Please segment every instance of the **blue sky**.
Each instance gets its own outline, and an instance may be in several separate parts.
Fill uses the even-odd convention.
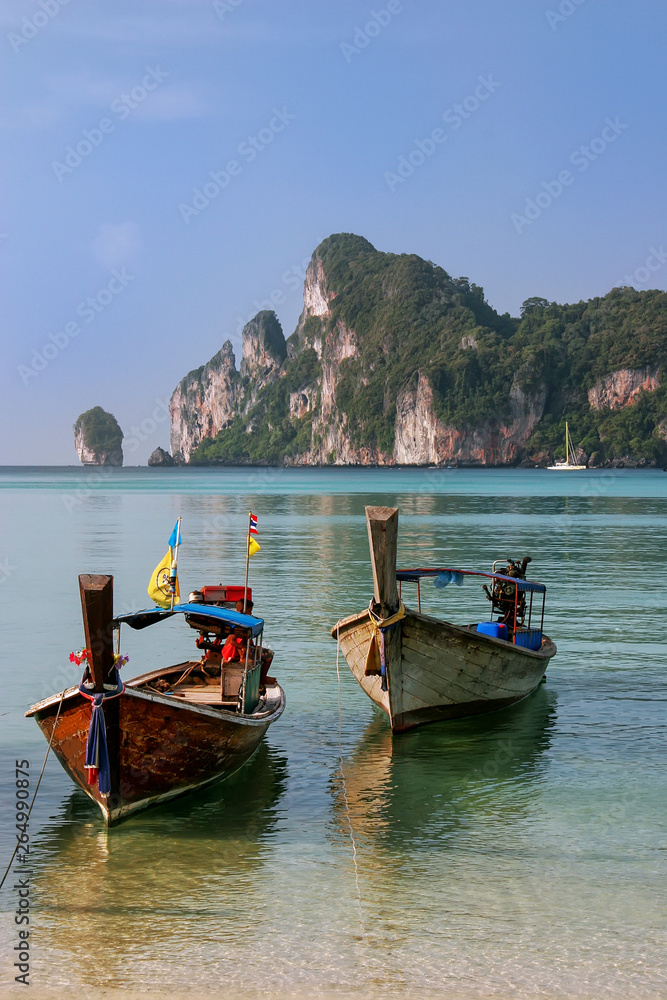
[[[300,313],[302,266],[320,240],[334,231],[358,232],[385,252],[414,252],[481,285],[494,308],[517,315],[523,299],[536,295],[563,302],[593,297],[623,282],[642,288],[667,288],[665,165],[667,105],[664,100],[667,7],[655,0],[636,5],[618,0],[451,0],[328,0],[67,0],[4,0],[0,5],[3,86],[0,269],[3,296],[2,437],[0,464],[77,464],[71,427],[80,412],[97,404],[114,412],[127,436],[126,464],[143,464],[156,445],[168,446],[169,430],[163,407],[183,374],[207,361],[229,337],[240,361],[241,323],[272,301],[288,336]]]

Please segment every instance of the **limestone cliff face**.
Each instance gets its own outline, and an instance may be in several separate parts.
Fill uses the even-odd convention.
[[[114,448],[109,450],[94,448],[86,444],[83,431],[81,428],[75,435],[75,448],[80,461],[85,465],[110,466],[121,467],[123,464],[123,454],[121,448]]]
[[[290,347],[293,356],[306,347],[315,348],[322,365],[322,374],[318,386],[319,409],[313,415],[313,447],[287,463],[303,465],[333,464],[338,465],[421,465],[463,462],[467,464],[498,465],[514,463],[544,412],[547,388],[542,385],[532,398],[527,398],[517,383],[510,390],[510,422],[498,425],[491,420],[472,431],[465,431],[446,425],[434,415],[432,389],[426,377],[419,372],[416,387],[404,387],[396,401],[395,442],[392,452],[353,444],[346,416],[336,407],[336,393],[342,361],[359,357],[357,333],[339,320],[333,325],[330,304],[335,296],[328,289],[322,261],[315,256],[308,268],[304,288],[304,309]],[[303,416],[311,409],[315,391],[312,386],[290,396],[290,410],[294,415]],[[461,341],[461,350],[477,350],[477,341],[469,334]]]
[[[242,357],[240,369],[240,376],[253,382],[250,398],[255,398],[262,388],[277,377],[287,356],[287,347],[281,326],[274,312],[270,311],[261,311],[244,328],[242,336]]]
[[[288,357],[293,359],[307,347],[312,347],[321,360],[322,355],[324,334],[326,322],[330,317],[330,301],[336,296],[329,291],[321,259],[315,254],[307,267],[303,295],[303,309],[294,333],[287,342]]]
[[[213,438],[222,430],[230,427],[236,417],[247,414],[264,388],[281,375],[282,366],[287,356],[287,344],[275,313],[263,310],[245,326],[242,333],[242,356],[240,371],[236,369],[234,352],[230,341],[225,342],[220,352],[201,368],[188,374],[173,393],[170,403],[171,427],[171,452],[175,459],[188,462],[193,452],[204,439]]]
[[[170,402],[171,432],[171,452],[173,457],[188,462],[192,453],[205,437],[214,437],[221,430],[231,424],[235,416],[240,382],[239,373],[235,366],[235,359],[231,342],[226,341],[219,353],[200,369],[190,372],[181,382],[172,395]]]
[[[504,465],[516,462],[523,448],[543,414],[546,398],[546,386],[541,386],[534,396],[528,397],[516,382],[510,390],[510,422],[497,424],[489,421],[477,428],[464,431],[444,423],[434,415],[432,390],[426,377],[420,372],[416,389],[405,389],[398,397],[393,458],[396,464],[411,465],[458,463],[485,465]]]
[[[654,391],[660,387],[658,371],[656,367],[647,367],[643,369],[619,369],[596,383],[588,392],[589,405],[595,410],[617,410],[633,404],[642,391]]]

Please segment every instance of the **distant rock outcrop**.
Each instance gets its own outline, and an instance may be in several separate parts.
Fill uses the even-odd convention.
[[[123,462],[122,444],[123,433],[114,416],[97,406],[80,415],[74,425],[75,447],[80,461],[85,465],[122,466]]]
[[[158,446],[151,454],[148,460],[148,466],[153,467],[170,467],[176,464],[170,453]]]

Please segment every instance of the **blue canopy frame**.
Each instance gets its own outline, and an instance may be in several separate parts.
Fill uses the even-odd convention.
[[[530,581],[507,576],[502,574],[488,573],[479,571],[463,570],[448,568],[418,568],[406,570],[398,570],[396,574],[397,582],[416,582],[425,577],[436,577],[441,574],[448,573],[456,573],[466,576],[475,576],[506,581],[516,584],[518,590],[546,593],[546,586],[541,584]]]
[[[253,638],[257,636],[264,630],[264,620],[250,615],[244,614],[214,605],[209,605],[197,603],[174,604],[173,609],[169,610],[156,607],[137,612],[116,617],[113,623],[114,627],[126,624],[135,630],[139,630],[171,617],[175,614],[183,614],[187,616],[194,616],[203,620],[204,626],[207,621],[212,625],[227,625],[231,627],[241,627],[248,630]]]

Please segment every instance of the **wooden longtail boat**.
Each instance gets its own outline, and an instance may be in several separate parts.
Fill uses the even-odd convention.
[[[142,809],[214,783],[231,775],[251,757],[271,723],[281,716],[286,702],[281,686],[271,678],[265,678],[268,656],[262,645],[263,619],[233,611],[224,601],[176,604],[170,611],[157,608],[113,618],[112,576],[79,576],[88,662],[88,669],[81,684],[33,705],[25,715],[34,717],[59,760],[74,782],[99,806],[109,826]],[[141,630],[178,614],[198,633],[197,645],[205,653],[199,658],[147,672],[122,685],[116,668],[122,623]],[[232,633],[244,650],[246,658],[234,663],[222,663],[221,644]]]
[[[405,731],[421,724],[493,711],[516,703],[534,691],[543,678],[549,660],[557,651],[554,643],[543,632],[545,586],[525,579],[526,558],[522,563],[506,560],[505,572],[483,573],[440,568],[396,570],[398,509],[384,507],[366,507],[366,512],[374,585],[374,597],[368,609],[339,621],[330,632],[338,641],[353,674],[370,699],[388,714],[393,732]],[[484,588],[491,603],[491,622],[458,625],[421,613],[420,580],[431,576],[439,587],[471,576],[490,580],[492,589]],[[417,611],[402,604],[399,586],[408,582],[417,583]],[[541,599],[539,627],[533,627],[533,597]],[[493,621],[494,612],[501,617]]]

